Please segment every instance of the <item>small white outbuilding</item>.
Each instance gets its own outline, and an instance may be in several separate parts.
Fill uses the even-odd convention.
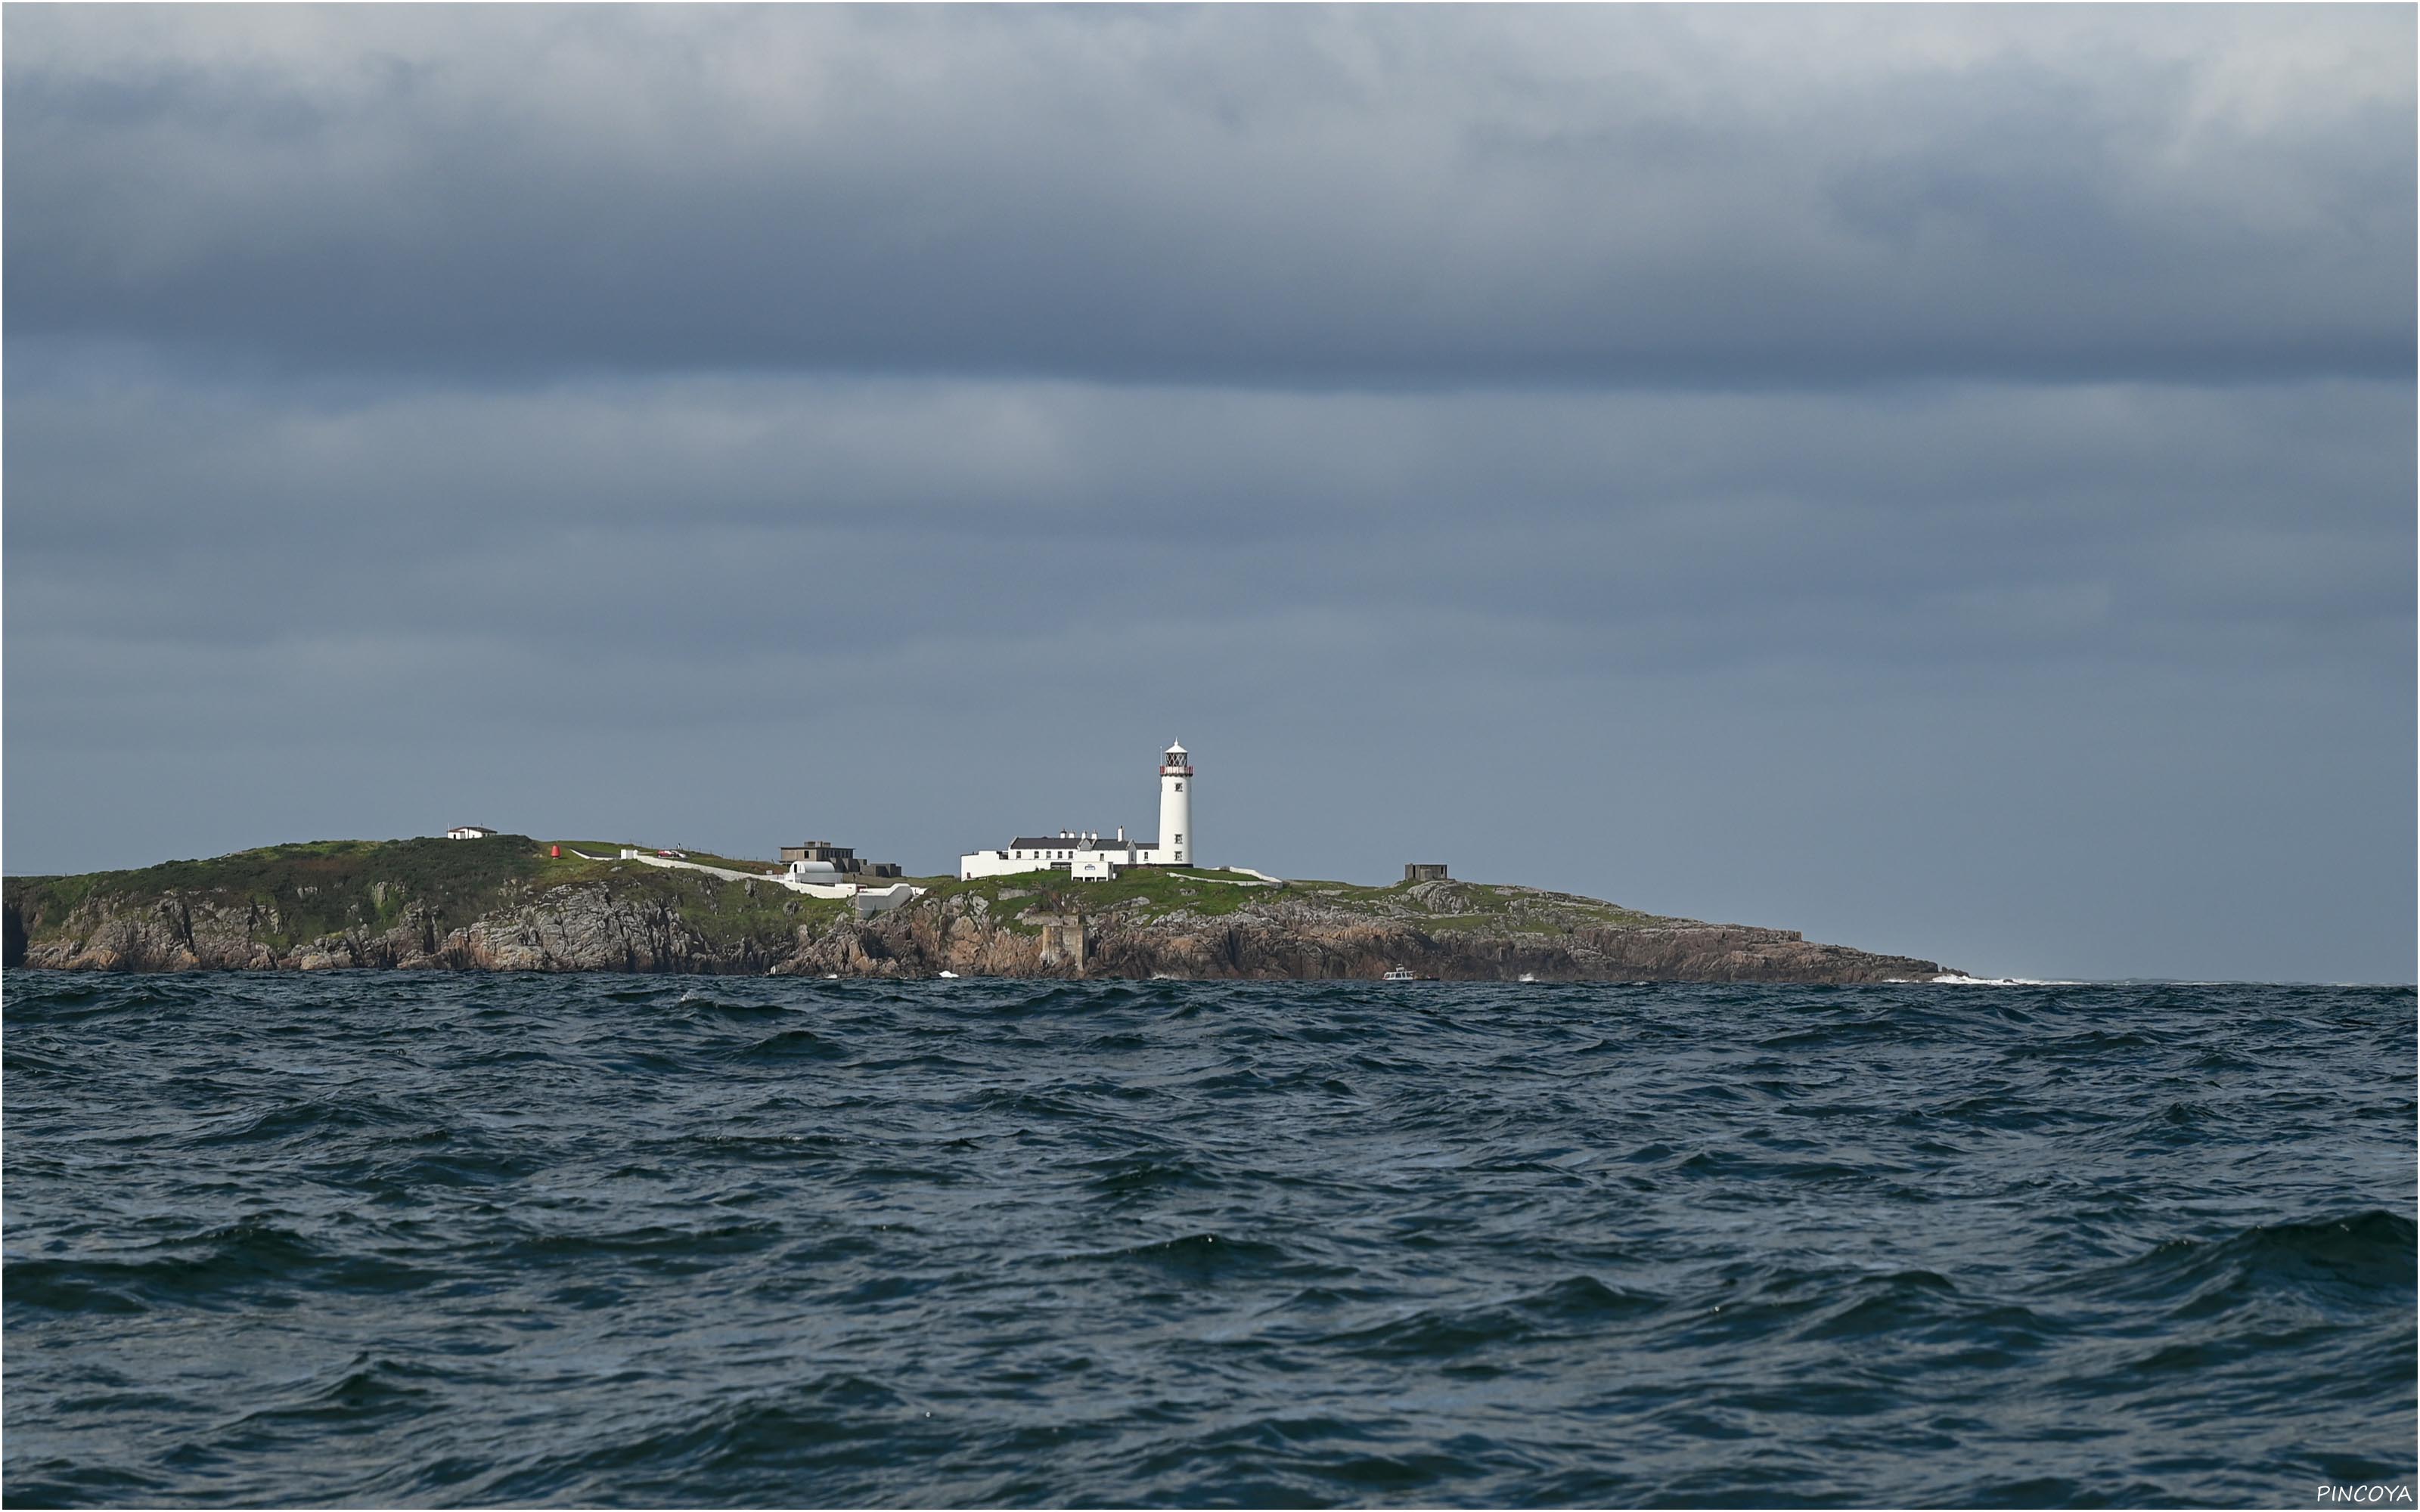
[[[457,825],[446,831],[446,838],[457,841],[474,840],[490,837],[497,833],[494,829],[477,825]]]

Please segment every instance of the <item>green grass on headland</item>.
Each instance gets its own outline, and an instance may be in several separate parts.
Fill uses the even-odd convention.
[[[911,879],[931,890],[929,896],[942,900],[962,896],[981,897],[992,905],[995,917],[1011,918],[1022,912],[1102,914],[1119,912],[1148,920],[1182,911],[1207,918],[1231,914],[1254,902],[1281,894],[1280,888],[1268,886],[1241,887],[1217,879],[1228,874],[1193,868],[1134,868],[1113,880],[1076,881],[1063,872],[1047,871],[960,882],[953,878]]]
[[[802,924],[820,928],[852,915],[853,903],[793,893],[769,876],[778,863],[688,852],[685,859],[762,877],[742,881],[620,859],[621,841],[542,841],[516,834],[467,841],[425,838],[385,841],[333,841],[270,846],[209,859],[174,861],[132,871],[8,879],[8,900],[36,938],[59,931],[82,904],[116,913],[150,908],[176,894],[225,907],[253,905],[255,937],[279,950],[337,933],[382,934],[417,909],[443,931],[544,903],[547,894],[565,887],[600,887],[615,898],[658,900],[711,940],[786,942]],[[1029,872],[961,882],[950,877],[901,878],[926,889],[925,905],[979,898],[1001,927],[1029,931],[1028,914],[1073,914],[1141,925],[1176,917],[1209,918],[1307,905],[1358,914],[1437,934],[1499,931],[1552,934],[1587,927],[1631,927],[1657,922],[1657,918],[1590,899],[1482,884],[1443,882],[1371,887],[1315,879],[1270,885],[1243,875],[1196,868],[1135,868],[1109,881],[1077,881],[1062,871]]]
[[[263,847],[211,858],[171,861],[147,868],[70,877],[9,879],[9,896],[32,918],[57,920],[85,901],[147,903],[172,893],[212,897],[224,903],[252,902],[276,917],[261,936],[280,948],[349,929],[383,930],[398,922],[407,907],[417,902],[450,920],[466,921],[489,908],[498,897],[540,876],[543,848],[528,837],[497,835],[471,842],[427,837],[390,841],[326,841]]]
[[[526,836],[501,834],[465,842],[432,837],[384,841],[326,841],[263,847],[211,858],[178,860],[130,871],[8,879],[8,897],[38,936],[58,927],[83,903],[120,910],[151,906],[174,894],[227,906],[252,904],[261,912],[257,937],[278,950],[341,933],[380,933],[396,926],[414,906],[433,916],[442,928],[459,927],[486,915],[537,902],[552,887],[600,883],[616,894],[658,898],[711,938],[788,938],[800,923],[830,922],[851,910],[845,900],[818,900],[791,892],[769,880],[752,886],[691,871],[651,867],[617,858],[623,842],[540,841]],[[691,852],[689,858],[738,871],[769,872],[775,863],[736,860]],[[608,859],[582,859],[574,850]]]
[[[1514,886],[1442,879],[1427,882],[1369,887],[1339,882],[1304,880],[1290,885],[1307,898],[1335,905],[1386,914],[1406,909],[1418,918],[1420,929],[1433,933],[1497,931],[1553,934],[1585,927],[1632,928],[1664,922],[1664,918],[1600,900]]]
[[[1255,879],[1195,868],[1136,868],[1110,881],[1077,881],[1063,872],[1028,872],[960,882],[951,878],[915,879],[939,900],[967,895],[986,900],[996,917],[1013,920],[1020,912],[1077,913],[1094,918],[1114,916],[1142,923],[1178,914],[1210,918],[1290,903],[1321,905],[1408,923],[1431,933],[1491,932],[1556,934],[1585,927],[1635,927],[1658,921],[1656,917],[1590,899],[1514,887],[1449,881],[1373,887],[1321,880],[1291,879],[1281,885],[1236,886]]]

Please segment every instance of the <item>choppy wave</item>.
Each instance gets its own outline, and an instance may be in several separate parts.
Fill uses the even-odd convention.
[[[1929,980],[1931,983],[1940,985],[2001,986],[2076,986],[2086,984],[2080,981],[2050,979],[2031,979],[2009,977],[1978,977],[1956,973],[1936,976]]]
[[[747,981],[397,975],[105,978],[18,972],[6,979],[5,1496],[11,1504],[2309,1504],[2314,1485],[2413,1480],[2413,997],[2411,989],[1960,982],[1854,988]]]

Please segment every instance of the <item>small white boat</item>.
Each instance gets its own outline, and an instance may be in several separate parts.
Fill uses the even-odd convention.
[[[1521,983],[1535,983],[1539,979],[1532,973],[1524,973],[1516,980]]]
[[[939,980],[959,980],[959,974],[946,969],[937,973]]]
[[[1414,981],[1419,980],[1410,969],[1396,966],[1383,974],[1382,980],[1392,982]]]

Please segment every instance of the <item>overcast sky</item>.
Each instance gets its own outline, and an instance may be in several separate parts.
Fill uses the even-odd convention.
[[[431,833],[452,823],[762,855],[813,835],[929,872],[1020,832],[1156,825],[1155,751],[1181,736],[1200,764],[1200,855],[1287,874],[1388,881],[1409,860],[2019,975],[2412,980],[2414,945],[2414,13],[2410,7],[1915,8],[11,8],[5,11],[5,866],[10,873],[123,867],[298,839]]]

